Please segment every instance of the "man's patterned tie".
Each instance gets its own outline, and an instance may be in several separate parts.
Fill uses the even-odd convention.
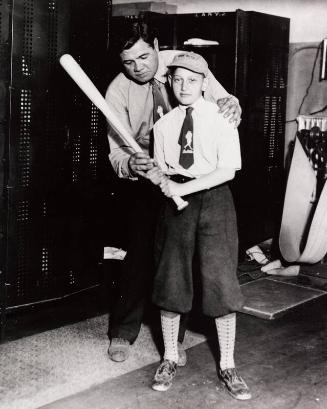
[[[153,106],[153,121],[154,123],[164,115],[168,112],[168,110],[164,99],[161,90],[159,82],[154,79],[150,82],[152,86],[153,98],[154,105]]]

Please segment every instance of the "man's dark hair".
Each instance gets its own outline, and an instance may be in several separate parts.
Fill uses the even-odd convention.
[[[141,39],[148,44],[153,47],[154,45],[154,40],[157,36],[157,32],[152,27],[145,15],[141,14],[136,20],[127,18],[120,20],[117,26],[112,28],[111,39],[111,43],[116,52],[120,54],[123,50],[130,49],[137,41]]]
[[[109,82],[121,71],[121,64],[120,55],[122,51],[131,48],[140,38],[154,48],[154,40],[157,36],[157,31],[153,29],[145,13],[142,13],[135,19],[123,17],[116,17],[112,19],[109,32],[109,41],[106,62],[107,67],[105,71],[107,72],[106,81]]]

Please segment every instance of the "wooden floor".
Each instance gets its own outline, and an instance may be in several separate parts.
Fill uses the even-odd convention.
[[[240,372],[251,388],[253,400],[245,402],[236,401],[218,384],[216,376],[216,365],[217,347],[212,327],[210,332],[209,341],[188,350],[188,365],[179,369],[173,387],[166,393],[151,391],[150,384],[157,365],[153,364],[91,388],[83,392],[42,407],[42,409],[171,409],[191,409],[195,408],[208,409],[218,408],[223,409],[243,408],[250,409],[327,409],[327,301],[325,297],[306,304],[276,320],[269,321],[240,313],[238,318],[237,341],[235,359]],[[85,376],[93,375],[85,372]]]

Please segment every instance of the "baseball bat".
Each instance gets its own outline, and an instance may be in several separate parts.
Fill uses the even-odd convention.
[[[113,128],[127,145],[128,145],[136,152],[143,152],[141,148],[130,134],[124,127],[113,111],[110,108],[104,98],[87,75],[73,57],[69,54],[65,54],[60,57],[59,62],[64,69],[75,82],[91,101],[103,114]],[[172,197],[179,211],[183,209],[189,204],[177,195]]]

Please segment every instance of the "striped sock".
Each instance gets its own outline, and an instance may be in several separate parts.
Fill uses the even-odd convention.
[[[234,356],[234,352],[236,331],[236,313],[232,313],[215,319],[215,323],[217,331],[219,343],[220,351],[220,367],[222,371],[228,368],[235,368]]]
[[[172,317],[168,315],[165,312],[161,311],[161,322],[165,351],[164,355],[164,359],[168,359],[177,363],[178,361],[178,349],[177,344],[179,328],[180,317],[179,313]]]

